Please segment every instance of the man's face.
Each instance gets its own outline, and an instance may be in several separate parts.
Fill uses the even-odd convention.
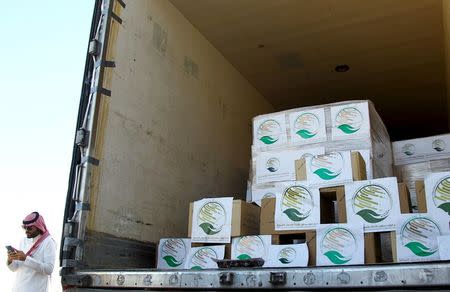
[[[40,230],[34,226],[26,226],[28,227],[24,227],[27,238],[34,238],[40,234]]]

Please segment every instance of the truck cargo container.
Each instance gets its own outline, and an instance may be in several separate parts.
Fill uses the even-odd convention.
[[[155,270],[156,245],[160,238],[187,237],[189,203],[211,194],[239,194],[234,199],[245,199],[252,142],[252,118],[259,115],[293,108],[354,99],[371,99],[384,122],[393,141],[449,133],[450,0],[381,0],[377,1],[335,0],[302,1],[294,0],[245,0],[237,1],[215,0],[96,0],[84,74],[65,212],[60,261],[63,288],[70,292],[181,289],[213,290],[230,289],[379,289],[440,288],[450,286],[450,262],[380,264],[333,267],[226,269],[197,271],[185,270]]]

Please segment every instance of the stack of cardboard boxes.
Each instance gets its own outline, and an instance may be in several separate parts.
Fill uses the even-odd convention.
[[[353,101],[316,107],[298,109],[256,117],[254,121],[254,141],[247,202],[230,197],[216,198],[207,198],[191,203],[189,208],[188,238],[160,239],[157,268],[205,269],[217,267],[216,259],[240,259],[263,258],[265,267],[294,267],[363,264],[402,261],[431,260],[439,259],[439,240],[444,245],[449,235],[450,189],[450,172],[427,178],[424,182],[418,182],[417,200],[421,214],[413,214],[407,184],[397,182],[397,178],[392,176],[392,156],[389,137],[381,120],[369,101]]]
[[[411,193],[411,199],[414,210],[421,211],[417,209],[418,205],[417,194],[415,186],[416,181],[423,181],[427,175],[433,173],[450,171],[450,134],[449,134],[393,142],[394,171],[399,180],[406,183]]]
[[[392,176],[392,150],[389,136],[382,121],[371,102],[366,100],[358,101],[350,101],[288,110],[276,113],[258,116],[253,119],[253,139],[251,167],[247,200],[259,203],[263,197],[271,196],[272,182],[295,180],[295,170],[294,161],[301,157],[307,157],[336,152],[358,151],[362,156],[366,165],[366,173],[368,179]],[[348,155],[340,157],[348,160]],[[342,175],[349,181],[348,176]],[[327,175],[326,171],[323,175]]]

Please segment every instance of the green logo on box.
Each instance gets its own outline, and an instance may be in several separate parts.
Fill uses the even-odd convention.
[[[206,266],[211,259],[217,259],[217,254],[214,249],[206,247],[205,248],[201,248],[196,251],[192,257],[191,262],[191,269],[194,270],[202,270],[204,266]]]
[[[413,144],[407,143],[409,144],[405,144],[402,148],[402,152],[408,156],[410,156],[414,154],[415,152],[415,145]]]
[[[321,241],[320,247],[321,253],[329,259],[331,263],[337,265],[341,265],[346,263],[352,260],[353,255],[357,248],[357,243],[354,235],[349,229],[342,227],[332,227],[326,232]]]
[[[272,120],[267,120],[265,121],[259,126],[257,131],[258,139],[264,143],[264,144],[269,145],[276,143],[279,139],[282,132],[280,124],[276,121],[271,119]]]
[[[320,126],[320,122],[318,117],[315,115],[311,113],[306,113],[302,114],[296,119],[294,123],[294,127],[295,133],[304,139],[309,139],[317,135]]]
[[[337,152],[332,152],[325,155],[320,155],[312,157],[311,162],[311,171],[322,179],[325,180],[331,180],[335,178],[340,175],[343,169],[344,161],[343,157],[342,157],[341,153]]]
[[[450,215],[450,177],[446,177],[438,182],[432,194],[432,198],[434,203],[436,207],[441,209],[449,215]]]
[[[293,186],[288,188],[287,188],[283,194],[282,200],[281,207],[282,212],[291,220],[297,222],[302,221],[309,217],[314,207],[314,202],[311,193],[305,187],[299,186]]]
[[[352,199],[352,204],[354,212],[362,218],[368,223],[377,223],[382,221],[389,216],[392,206],[393,202],[390,194],[385,188],[379,185],[374,184],[370,185],[364,186],[357,190]]]
[[[224,207],[220,203],[216,202],[208,202],[203,205],[200,210],[198,214],[198,218],[199,226],[205,234],[209,235],[213,235],[219,233],[222,229],[225,224],[226,220],[226,212]]]
[[[290,247],[285,247],[287,248],[283,248],[278,254],[278,260],[283,264],[288,264],[294,261],[297,255],[295,249],[294,249]]]
[[[275,172],[278,171],[280,165],[280,161],[276,158],[270,158],[266,163],[266,169],[271,172]]]
[[[414,255],[421,257],[426,257],[430,256],[434,254],[438,251],[437,236],[441,236],[441,232],[438,224],[431,219],[427,217],[419,217],[421,216],[411,218],[404,223],[401,229],[400,236],[402,245],[409,249]]]
[[[439,152],[441,152],[445,150],[446,148],[446,144],[443,140],[439,139],[437,139],[433,141],[432,144],[433,149],[434,149]]]
[[[363,117],[361,113],[357,108],[352,107],[348,107],[340,110],[336,116],[335,121],[336,119],[336,124],[338,129],[340,129],[343,133],[348,134],[352,134],[360,130],[361,127],[363,123]]]
[[[184,261],[186,256],[186,247],[184,241],[180,239],[168,239],[164,241],[161,251],[162,251],[162,256],[163,260],[167,263],[168,266],[173,267],[177,267],[183,264]]]
[[[263,240],[258,236],[243,236],[238,239],[235,245],[236,254],[238,259],[243,260],[254,258],[264,258],[265,254],[265,246]]]

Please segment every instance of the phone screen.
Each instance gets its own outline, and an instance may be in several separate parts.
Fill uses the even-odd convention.
[[[12,246],[8,245],[7,247],[6,245],[7,250],[10,252],[15,252],[15,250]]]

